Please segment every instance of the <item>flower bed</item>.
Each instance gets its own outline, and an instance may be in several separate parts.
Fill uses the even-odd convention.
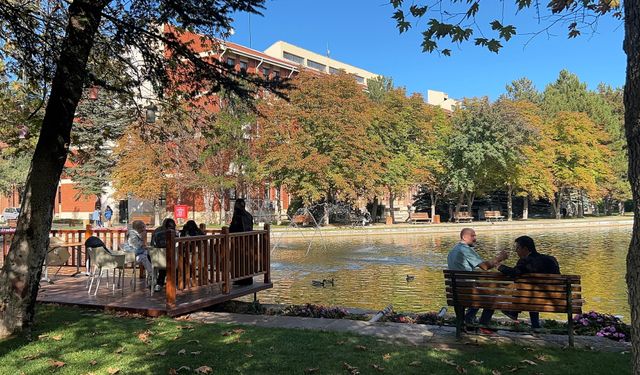
[[[607,338],[618,341],[630,341],[630,326],[624,323],[617,317],[612,315],[599,313],[591,311],[587,313],[575,315],[573,319],[576,333],[583,335],[594,335]]]

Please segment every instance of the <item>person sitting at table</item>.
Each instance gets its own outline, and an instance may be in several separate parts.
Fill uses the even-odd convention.
[[[180,232],[180,237],[197,236],[204,235],[204,234],[200,229],[194,220],[188,220],[184,225],[181,231]]]
[[[152,235],[151,244],[152,247],[161,248],[166,248],[166,238],[167,232],[172,231],[176,232],[176,225],[175,221],[171,218],[165,218],[161,226],[155,229]],[[158,269],[158,277],[156,286],[154,291],[160,291],[164,285],[166,276],[166,269]]]
[[[146,226],[144,222],[140,220],[135,220],[132,224],[126,235],[126,241],[123,245],[123,250],[129,252],[134,252],[136,257],[136,264],[142,264],[146,271],[147,275],[151,275],[152,267],[147,249],[144,245],[144,239],[146,236]]]

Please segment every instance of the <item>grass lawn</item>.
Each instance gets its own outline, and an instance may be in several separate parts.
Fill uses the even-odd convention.
[[[33,341],[17,338],[0,341],[0,374],[175,374],[211,373],[216,374],[454,374],[462,373],[473,374],[631,374],[630,354],[589,352],[577,350],[535,349],[512,346],[465,346],[460,349],[434,349],[393,344],[372,337],[310,331],[201,324],[164,318],[154,319],[132,318],[83,309],[51,306],[39,306],[37,316],[38,321],[33,333]]]

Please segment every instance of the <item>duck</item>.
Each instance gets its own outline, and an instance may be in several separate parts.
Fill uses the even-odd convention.
[[[334,280],[333,278],[329,280],[327,279],[323,279],[322,281],[318,280],[312,280],[312,285],[320,287],[320,286],[324,287],[330,284],[332,286],[334,286]]]
[[[414,280],[415,278],[415,276],[413,275],[406,275],[406,281],[409,282]]]

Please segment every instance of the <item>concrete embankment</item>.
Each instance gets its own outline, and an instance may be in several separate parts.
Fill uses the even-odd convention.
[[[634,224],[632,217],[607,217],[599,218],[594,218],[557,220],[553,219],[539,219],[526,221],[480,222],[465,223],[417,224],[375,225],[363,227],[348,227],[329,226],[320,228],[312,227],[294,228],[272,228],[272,238],[306,238],[320,235],[324,237],[345,236],[397,235],[408,234],[453,233],[458,232],[465,227],[470,227],[481,233],[486,231],[545,230],[614,227],[630,227]]]

